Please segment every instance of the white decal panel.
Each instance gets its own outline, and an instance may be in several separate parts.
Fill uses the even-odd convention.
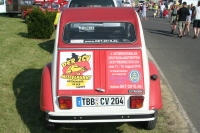
[[[59,90],[78,90],[93,89],[93,52],[91,51],[80,51],[82,52],[76,51],[72,51],[74,52],[60,52],[60,56],[59,73]]]

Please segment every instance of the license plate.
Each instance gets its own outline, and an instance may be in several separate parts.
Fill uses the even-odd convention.
[[[125,102],[124,97],[78,97],[76,98],[77,102],[77,106],[79,107],[86,106],[123,106]]]

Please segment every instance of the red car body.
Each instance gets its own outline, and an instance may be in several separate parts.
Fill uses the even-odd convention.
[[[151,129],[155,128],[156,122],[158,115],[158,110],[162,108],[162,101],[159,74],[157,69],[153,62],[149,61],[146,52],[146,47],[141,23],[137,14],[133,8],[115,7],[110,8],[67,8],[62,12],[57,29],[52,62],[46,65],[43,70],[41,85],[40,107],[42,111],[46,112],[47,127],[51,126],[55,123],[80,123],[103,122],[127,122],[146,121],[146,128]]]

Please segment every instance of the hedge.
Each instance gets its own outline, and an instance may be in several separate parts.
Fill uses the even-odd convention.
[[[54,26],[54,22],[56,15],[57,12],[53,11],[43,10],[39,9],[39,7],[32,8],[34,9],[28,11],[28,15],[26,21],[28,29],[28,36],[29,38],[44,39],[49,39],[53,33],[55,29]]]

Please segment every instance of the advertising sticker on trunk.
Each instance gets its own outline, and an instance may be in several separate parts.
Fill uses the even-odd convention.
[[[84,89],[93,89],[93,52],[88,51],[84,52],[85,51],[81,52],[75,51],[77,52],[60,52],[60,66],[59,77],[60,75],[59,82],[59,90],[74,90],[79,89],[77,90]]]
[[[120,50],[118,51],[108,51],[107,54],[108,58],[107,59],[108,80],[108,88],[111,89],[128,89],[127,93],[143,93],[143,73],[142,66],[141,51],[139,50]]]

